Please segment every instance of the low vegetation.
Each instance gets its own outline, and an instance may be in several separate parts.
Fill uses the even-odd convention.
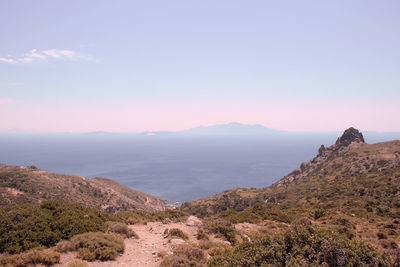
[[[76,259],[71,261],[70,261],[67,266],[68,267],[89,267],[89,265],[86,261],[78,260],[80,259]]]
[[[50,266],[59,263],[60,259],[60,253],[57,252],[51,249],[37,248],[30,250],[20,254],[11,255],[9,254],[4,254],[0,255],[0,266],[4,266],[23,267],[31,265],[35,266],[39,264],[46,266]]]
[[[232,248],[226,248],[220,251],[209,260],[208,265],[217,267],[224,266],[390,266],[390,263],[380,256],[376,249],[364,242],[348,239],[346,236],[317,227],[313,226],[296,226],[284,232],[272,235],[265,235],[253,236],[251,241],[245,241]]]
[[[289,210],[284,211],[276,208],[268,208],[260,204],[255,204],[254,206],[243,209],[245,210],[239,211],[227,210],[220,213],[215,216],[211,217],[212,218],[220,219],[229,221],[234,224],[246,222],[251,223],[257,223],[262,222],[266,220],[271,220],[279,222],[287,223],[291,223],[294,219],[297,211]]]
[[[148,222],[160,221],[164,222],[168,221],[175,222],[182,222],[186,220],[189,214],[178,209],[174,210],[169,210],[152,212],[148,212],[140,210],[133,210],[120,212],[115,215],[118,220],[130,225],[137,224],[144,224]]]
[[[227,220],[214,220],[213,219],[206,221],[205,228],[205,229],[211,233],[223,238],[232,244],[235,244],[237,240],[237,233],[234,226],[231,221]]]
[[[186,266],[195,267],[205,267],[207,260],[204,251],[198,248],[194,247],[190,245],[180,245],[174,250],[173,255],[164,257],[163,261],[161,262],[160,267],[188,267]]]
[[[209,236],[203,229],[199,228],[196,235],[197,240],[209,240]]]
[[[177,238],[185,240],[188,240],[189,238],[188,234],[183,232],[183,231],[177,228],[172,228],[167,231],[167,238]]]
[[[107,232],[121,235],[125,238],[134,238],[138,239],[139,237],[133,230],[129,228],[126,224],[118,222],[109,222],[105,225],[107,225]]]
[[[90,261],[99,260],[104,261],[111,260],[115,260],[119,255],[119,254],[123,253],[125,248],[123,239],[119,235],[107,234],[99,232],[93,233],[86,233],[74,236],[71,241],[75,246],[77,253],[78,257],[84,260]]]
[[[104,223],[112,218],[109,214],[90,208],[86,208],[78,204],[61,201],[46,201],[39,205],[31,205],[9,206],[0,209],[0,253],[8,252],[9,253],[19,253],[36,247],[43,246],[48,247],[54,245],[63,239],[70,239],[71,237],[81,233],[89,232],[104,231]]]
[[[79,234],[90,232],[105,232],[118,234],[126,238],[140,238],[126,224],[135,218],[136,222],[163,221],[168,220],[176,222],[186,220],[187,213],[177,210],[150,212],[135,210],[111,214],[91,208],[87,208],[79,204],[56,200],[43,201],[40,205],[25,205],[9,206],[0,208],[0,253],[9,253],[13,254],[22,252],[34,248],[42,246],[49,247],[57,244],[56,250],[60,252],[72,251],[71,245],[68,240]]]

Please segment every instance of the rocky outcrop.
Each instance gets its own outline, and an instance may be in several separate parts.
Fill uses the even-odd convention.
[[[344,147],[348,146],[352,143],[365,143],[362,133],[360,132],[356,129],[352,127],[346,130],[345,130],[342,136],[338,138],[335,144],[336,146],[340,147]]]
[[[289,183],[297,179],[300,179],[308,175],[312,172],[318,169],[318,167],[328,160],[332,156],[341,154],[346,152],[350,149],[358,146],[362,146],[365,142],[362,133],[352,127],[344,131],[344,133],[337,140],[335,144],[327,148],[322,144],[318,151],[318,155],[311,160],[312,161],[302,163],[299,168],[293,171],[278,182],[278,187]]]

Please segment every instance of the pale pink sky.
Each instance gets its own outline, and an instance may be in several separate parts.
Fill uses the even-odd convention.
[[[277,129],[293,131],[340,131],[351,126],[364,130],[375,131],[400,131],[400,119],[398,106],[370,101],[356,105],[350,102],[339,102],[323,103],[304,100],[300,101],[287,100],[273,101],[258,101],[250,100],[219,102],[210,100],[206,102],[198,101],[193,101],[177,104],[154,100],[146,102],[134,103],[128,101],[120,103],[107,102],[90,104],[78,103],[68,103],[61,101],[50,104],[42,103],[32,103],[21,100],[15,100],[0,98],[0,130],[17,128],[23,130],[41,132],[87,132],[100,130],[115,132],[132,132],[148,130],[168,130],[173,131],[186,129],[202,125],[209,125],[232,122],[233,121],[250,124],[260,124]]]

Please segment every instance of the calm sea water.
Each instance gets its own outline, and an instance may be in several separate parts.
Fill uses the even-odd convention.
[[[57,173],[78,175],[86,177],[104,177],[113,179],[129,187],[161,198],[171,203],[189,201],[213,195],[229,189],[240,187],[255,188],[265,187],[275,182],[299,166],[301,162],[308,161],[316,155],[318,148],[321,144],[330,145],[336,140],[338,134],[293,134],[262,136],[183,136],[179,135],[161,136],[119,135],[66,135],[0,135],[0,163],[15,165],[34,165],[44,170]],[[393,138],[376,135],[371,137],[369,141],[381,141]]]

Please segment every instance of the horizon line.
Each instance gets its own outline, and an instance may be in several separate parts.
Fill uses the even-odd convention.
[[[142,134],[147,132],[150,133],[162,132],[167,133],[180,133],[194,129],[200,128],[204,127],[204,128],[216,126],[227,126],[231,124],[236,124],[244,126],[261,126],[265,128],[265,130],[269,130],[273,133],[336,133],[340,133],[351,127],[345,127],[345,129],[337,130],[330,130],[326,131],[322,130],[285,130],[273,128],[259,123],[252,124],[248,124],[234,121],[230,122],[207,125],[201,125],[189,128],[182,129],[178,130],[150,130],[148,129],[136,131],[106,131],[101,129],[97,130],[89,131],[43,131],[27,130],[19,128],[4,129],[0,129],[0,134],[58,134],[116,134]],[[361,132],[388,133],[400,133],[400,131],[371,130],[358,130]],[[268,134],[266,133],[260,133],[257,135]],[[357,127],[353,127],[357,129]]]

